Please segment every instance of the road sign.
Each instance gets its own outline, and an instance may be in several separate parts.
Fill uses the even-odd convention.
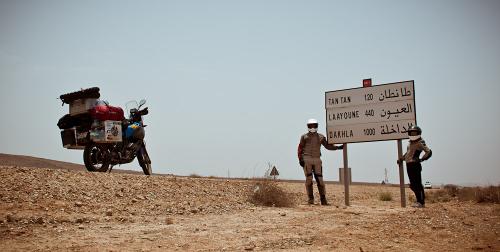
[[[390,140],[408,139],[407,129],[416,123],[414,81],[400,82],[373,86],[326,92],[325,99],[327,135],[328,143],[335,144]]]
[[[279,174],[279,173],[276,167],[274,165],[270,173],[271,176],[278,176]]]

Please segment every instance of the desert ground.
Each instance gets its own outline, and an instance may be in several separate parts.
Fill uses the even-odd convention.
[[[247,199],[254,192],[257,181],[214,178],[183,177],[118,173],[92,173],[79,169],[54,169],[50,167],[25,167],[0,163],[0,251],[163,251],[167,250],[192,251],[400,251],[500,251],[500,204],[449,201],[444,203],[428,203],[425,209],[400,208],[399,187],[376,185],[351,185],[351,207],[344,206],[343,186],[338,184],[327,184],[327,195],[331,206],[307,205],[304,184],[297,182],[277,182],[279,187],[286,191],[294,205],[290,207],[268,207],[251,204]],[[392,201],[381,201],[378,196],[382,192],[390,192],[393,196]],[[412,193],[407,189],[408,196]]]

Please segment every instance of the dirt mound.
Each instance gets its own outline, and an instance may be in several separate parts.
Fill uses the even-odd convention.
[[[52,210],[65,210],[53,217],[70,218],[77,216],[87,216],[91,219],[102,220],[91,216],[101,216],[105,218],[111,216],[115,219],[146,219],[153,216],[177,214],[182,215],[209,213],[223,213],[247,205],[246,196],[250,183],[246,182],[184,178],[170,176],[147,176],[143,175],[75,172],[64,170],[57,170],[38,168],[0,167],[0,176],[3,182],[0,186],[0,195],[3,200],[3,207],[21,208],[30,211],[46,210],[47,216],[50,220]],[[39,208],[40,205],[47,206],[48,210]],[[112,215],[103,213],[112,211]]]
[[[37,168],[60,169],[72,171],[87,171],[84,165],[67,162],[52,160],[43,158],[28,156],[20,155],[16,155],[6,154],[0,153],[0,166],[6,166],[32,168]],[[140,174],[144,173],[137,171],[120,169],[117,165],[112,171],[114,173]],[[137,168],[140,169],[140,167]]]

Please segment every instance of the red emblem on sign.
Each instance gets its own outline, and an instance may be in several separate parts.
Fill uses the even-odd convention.
[[[369,79],[363,79],[363,87],[371,87],[372,85],[372,80],[371,78]]]

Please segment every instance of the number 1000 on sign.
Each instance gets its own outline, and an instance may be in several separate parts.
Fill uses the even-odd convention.
[[[375,135],[375,129],[373,128],[367,128],[369,129],[364,129],[364,135],[370,136]]]

